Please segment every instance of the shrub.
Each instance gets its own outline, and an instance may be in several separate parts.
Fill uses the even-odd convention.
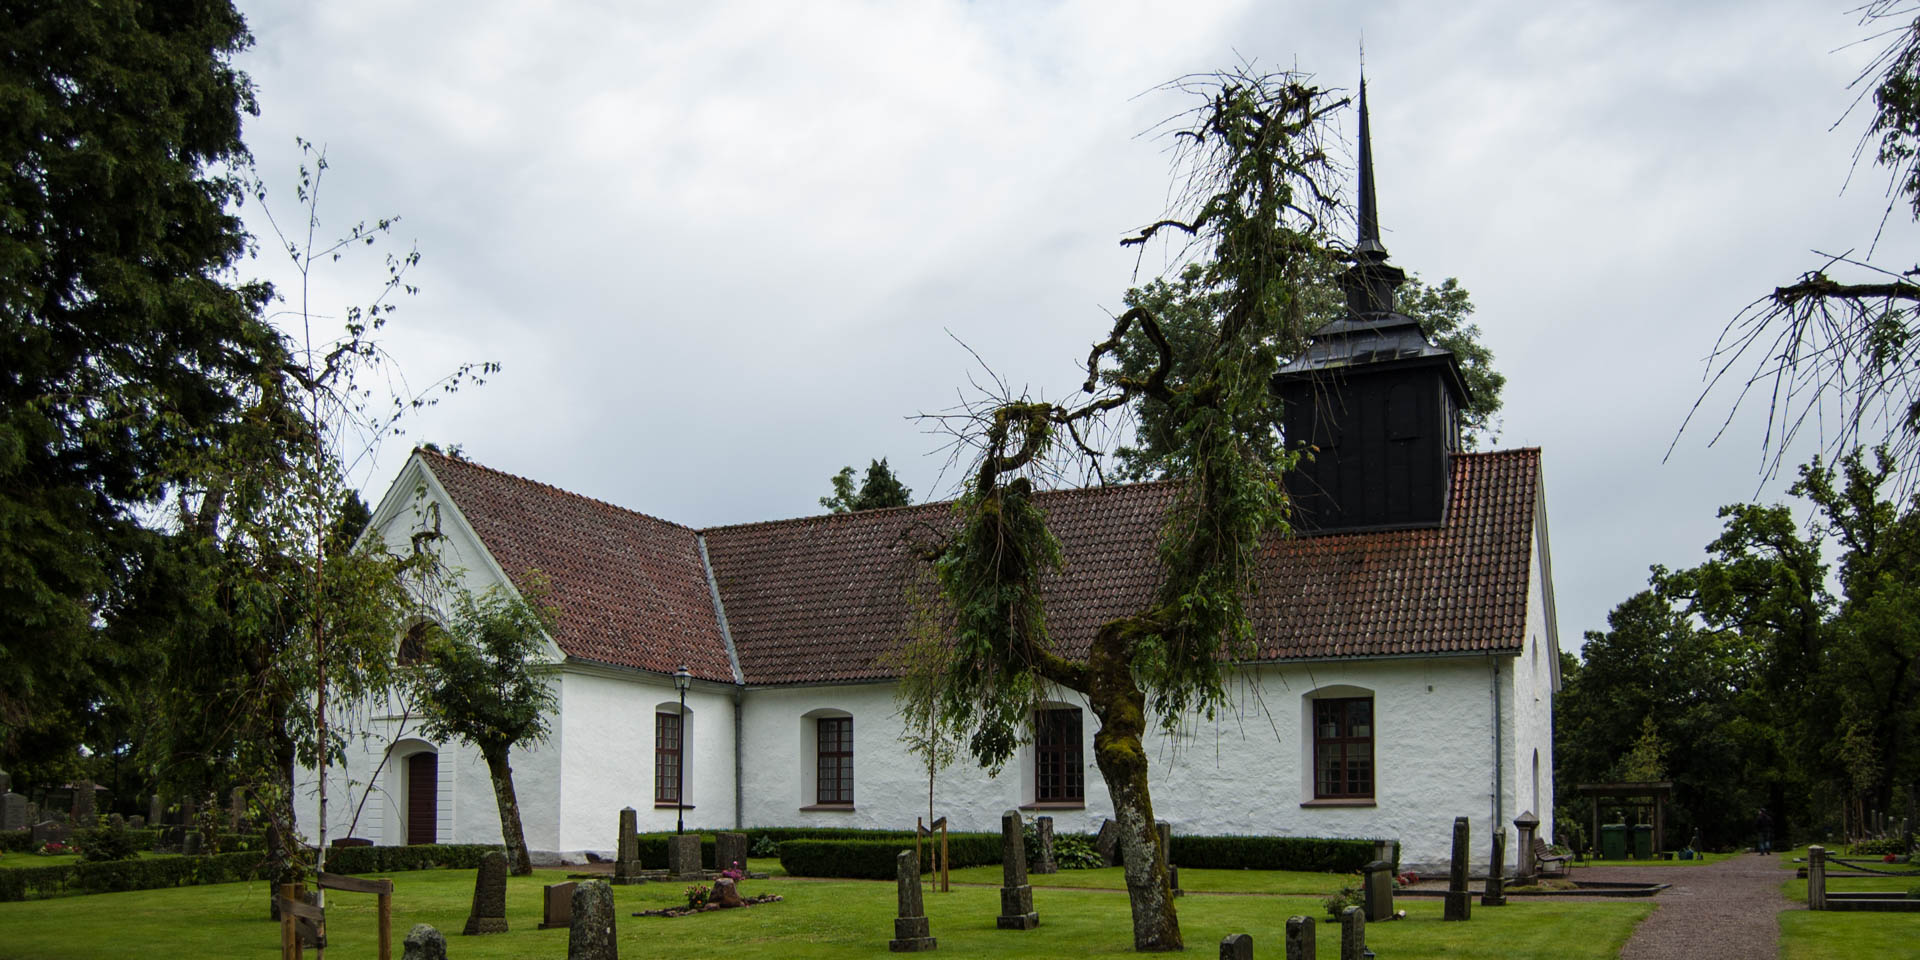
[[[375,846],[343,847],[329,849],[327,860],[327,872],[349,874],[397,872],[437,868],[476,869],[486,853],[504,849],[498,844]],[[230,854],[234,856],[244,856],[248,854]]]
[[[1104,866],[1104,861],[1090,838],[1078,835],[1064,835],[1056,834],[1054,841],[1054,858],[1057,866],[1062,869],[1085,869],[1098,868]]]
[[[780,844],[770,837],[763,834],[753,838],[748,855],[755,858],[778,858]]]
[[[29,828],[14,830],[0,831],[0,851],[9,852],[32,852],[31,832]]]
[[[1846,848],[1849,855],[1866,856],[1903,855],[1907,853],[1904,836],[1891,836],[1864,840],[1851,844]]]
[[[1365,839],[1259,836],[1193,836],[1177,835],[1172,838],[1171,863],[1190,868],[1284,870],[1309,872],[1356,873],[1373,858],[1374,841]],[[1393,863],[1397,870],[1399,860],[1399,844],[1393,845]]]
[[[100,862],[126,860],[137,856],[138,850],[130,831],[123,828],[101,827],[76,831],[73,838],[81,851],[81,861],[86,862]]]
[[[1356,886],[1348,885],[1326,898],[1323,902],[1323,906],[1328,914],[1334,918],[1339,919],[1343,910],[1350,906],[1364,906],[1364,896],[1360,888]]]
[[[793,839],[780,842],[780,862],[790,875],[801,876],[887,880],[896,877],[896,858],[899,851],[914,849],[912,834],[907,834],[891,839]],[[964,867],[1001,862],[1000,837],[995,833],[949,834],[948,845],[953,867]],[[924,873],[932,867],[927,858],[920,864]]]

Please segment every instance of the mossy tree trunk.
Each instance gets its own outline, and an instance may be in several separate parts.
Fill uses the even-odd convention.
[[[1085,678],[1090,705],[1100,724],[1094,739],[1095,761],[1106,783],[1114,807],[1137,951],[1176,951],[1184,948],[1170,883],[1166,853],[1159,846],[1148,780],[1148,765],[1142,742],[1145,729],[1145,698],[1129,667],[1128,621],[1118,621],[1103,627],[1089,656]]]
[[[516,876],[531,876],[532,868],[522,826],[509,760],[509,746],[502,744],[482,746],[482,752],[487,762],[496,798],[503,839],[509,861],[510,874]]]

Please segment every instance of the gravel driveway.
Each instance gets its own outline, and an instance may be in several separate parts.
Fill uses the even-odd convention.
[[[1673,886],[1656,896],[1657,910],[1640,924],[1621,953],[1622,960],[1694,960],[1775,958],[1778,954],[1778,912],[1805,907],[1790,902],[1780,893],[1780,885],[1790,877],[1777,855],[1746,854],[1703,867],[1596,867],[1576,871],[1578,879],[1668,882]]]

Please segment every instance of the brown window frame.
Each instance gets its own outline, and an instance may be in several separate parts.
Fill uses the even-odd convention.
[[[1036,711],[1034,722],[1034,798],[1036,803],[1085,803],[1084,730],[1081,710],[1077,708],[1050,708]]]
[[[816,719],[816,804],[824,806],[851,806],[854,802],[854,764],[853,717],[821,717]]]
[[[1378,760],[1374,735],[1377,728],[1374,712],[1374,697],[1320,698],[1313,701],[1312,732],[1314,740],[1313,786],[1315,799],[1338,800],[1373,799],[1377,788]],[[1347,749],[1352,746],[1366,747],[1365,772],[1357,775],[1351,767]],[[1366,704],[1365,735],[1355,735],[1351,704]],[[1332,760],[1337,766],[1337,775],[1330,779],[1323,775],[1325,761],[1336,748],[1340,753]],[[1329,736],[1324,727],[1330,720],[1335,731]]]
[[[682,806],[681,784],[684,756],[684,716],[678,713],[656,712],[655,781],[655,804]]]

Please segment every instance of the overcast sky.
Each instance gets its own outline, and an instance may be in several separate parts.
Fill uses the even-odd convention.
[[[1157,251],[1140,263],[1117,239],[1162,212],[1169,183],[1165,143],[1139,134],[1189,103],[1155,87],[1176,76],[1240,63],[1313,72],[1322,84],[1353,88],[1364,37],[1381,223],[1395,263],[1429,281],[1459,277],[1507,383],[1501,447],[1543,447],[1561,640],[1569,648],[1645,581],[1648,565],[1697,563],[1726,502],[1784,497],[1784,482],[1761,484],[1759,407],[1716,446],[1695,429],[1661,462],[1698,390],[1716,334],[1748,302],[1817,263],[1808,251],[1865,248],[1884,205],[1884,175],[1867,167],[1842,194],[1862,116],[1829,130],[1853,99],[1847,86],[1871,52],[1842,3],[1175,3],[406,3],[336,0],[323,4],[242,4],[258,42],[242,59],[263,107],[245,134],[288,224],[299,136],[327,145],[323,231],[397,213],[398,251],[416,243],[422,258],[385,343],[416,389],[468,359],[499,361],[501,373],[418,417],[354,477],[377,500],[416,440],[460,445],[473,460],[694,527],[813,514],[837,468],[885,455],[919,499],[952,495],[944,455],[909,415],[948,407],[978,368],[957,337],[1008,380],[1058,398],[1085,376],[1078,367],[1127,288],[1166,267]],[[316,273],[312,310],[333,316],[379,291],[378,250]],[[1904,256],[1915,230],[1896,216],[1880,249]],[[286,281],[269,242],[250,272]]]

